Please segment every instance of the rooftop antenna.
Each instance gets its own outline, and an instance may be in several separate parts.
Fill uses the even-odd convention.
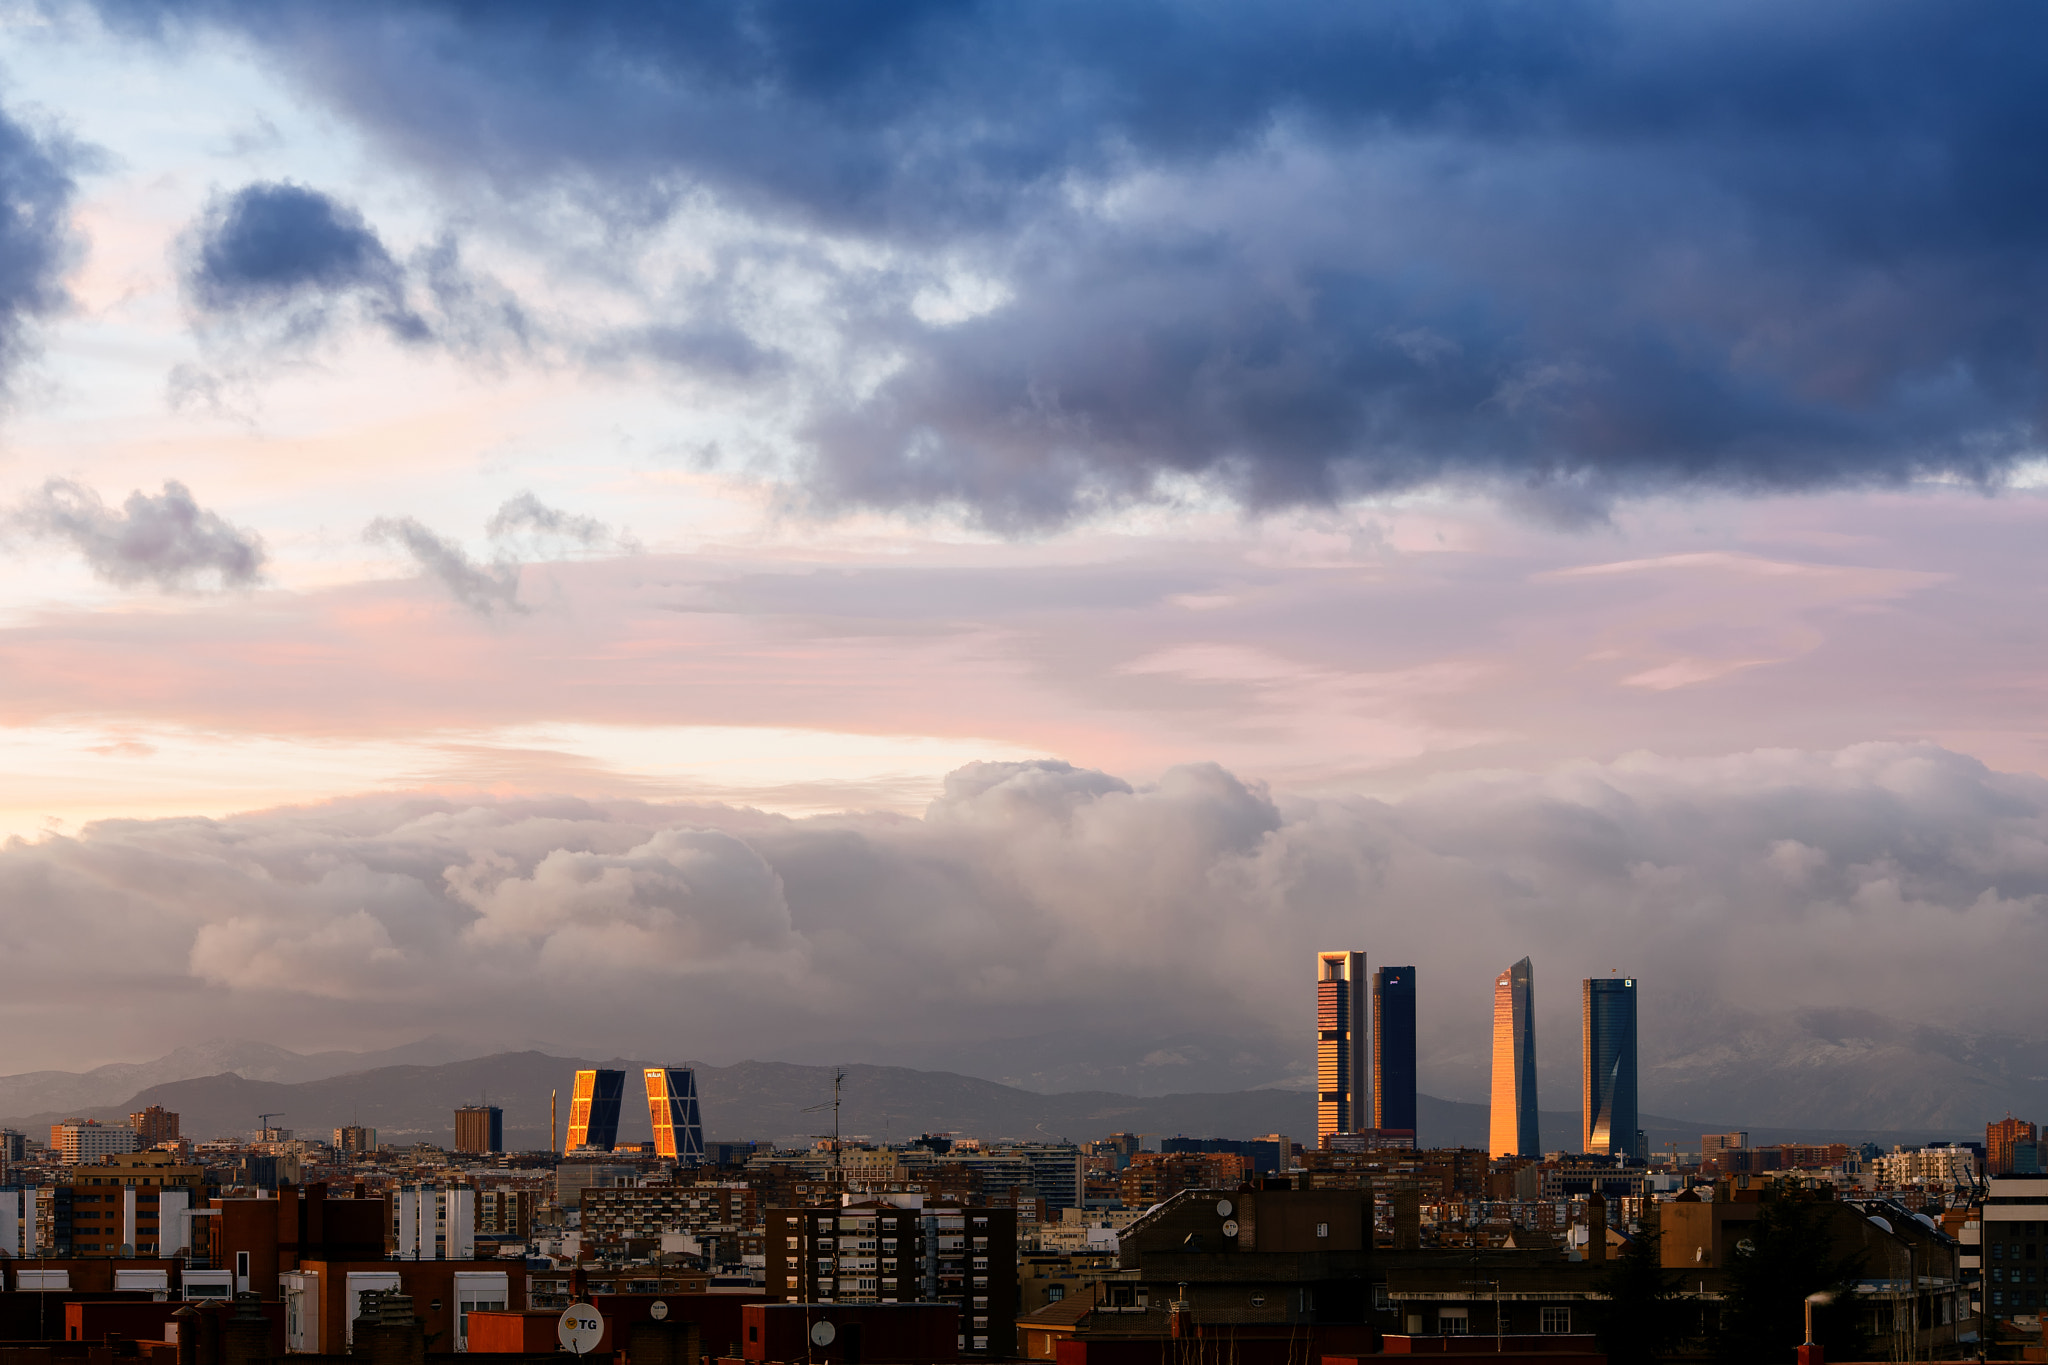
[[[833,1115],[832,1149],[834,1160],[834,1169],[836,1174],[841,1164],[840,1151],[840,1120],[841,1086],[847,1075],[842,1069],[834,1068],[832,1100],[828,1103],[811,1106],[800,1112],[819,1112],[829,1107]]]

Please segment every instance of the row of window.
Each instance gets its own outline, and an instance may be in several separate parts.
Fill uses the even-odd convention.
[[[2008,1250],[2006,1244],[1994,1241],[1990,1245],[1992,1260],[2011,1259],[2022,1259],[2022,1245],[2017,1243],[2011,1244],[2009,1256],[2005,1254]],[[2038,1243],[2025,1243],[2024,1248],[2024,1259],[2031,1260],[2036,1259]]]
[[[1571,1330],[1571,1309],[1567,1306],[1545,1306],[1540,1309],[1539,1329],[1542,1334],[1569,1334]],[[1470,1318],[1467,1310],[1452,1309],[1439,1311],[1439,1330],[1441,1335],[1468,1335],[1470,1331]]]

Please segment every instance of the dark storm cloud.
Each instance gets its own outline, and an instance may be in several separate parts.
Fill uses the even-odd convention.
[[[63,276],[76,251],[68,220],[75,188],[71,174],[79,150],[57,140],[38,136],[0,110],[0,381],[10,376],[28,355],[27,326],[32,320],[53,313],[66,304]]]
[[[167,592],[207,585],[246,586],[259,581],[267,555],[257,534],[234,526],[215,512],[199,506],[184,484],[167,480],[158,496],[132,491],[119,511],[108,508],[94,491],[68,480],[51,479],[6,517],[5,529],[25,537],[69,542],[100,578],[123,587],[149,583]]]
[[[405,305],[403,271],[358,211],[314,189],[287,182],[252,184],[212,202],[189,235],[185,281],[188,298],[203,313],[219,316],[265,315],[291,318],[291,330],[309,335],[325,329],[334,309],[349,301],[360,301],[378,321],[402,339],[424,339],[427,326]]]
[[[1001,523],[1048,523],[1194,476],[1259,507],[1449,482],[1500,486],[1562,515],[1593,514],[1612,495],[1686,488],[1800,489],[1952,476],[1993,485],[2017,458],[2040,451],[2047,394],[2048,85],[2037,79],[2048,11],[1913,3],[1778,5],[1172,3],[922,4],[254,5],[202,0],[168,10],[105,0],[105,12],[139,29],[221,24],[270,47],[297,76],[445,184],[513,203],[566,190],[624,227],[658,221],[687,193],[706,192],[762,219],[964,264],[1004,284],[1007,303],[945,323],[909,307],[911,289],[849,278],[837,313],[850,340],[902,358],[892,378],[817,402],[812,488],[829,503],[964,504]]]

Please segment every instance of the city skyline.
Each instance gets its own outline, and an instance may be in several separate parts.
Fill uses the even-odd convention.
[[[1932,0],[1793,16],[1764,7],[1151,5],[1112,0],[1029,22],[1005,6],[700,9],[678,30],[647,8],[545,28],[518,6],[315,6],[275,24],[241,1],[51,0],[0,23],[0,553],[0,930],[14,973],[0,1014],[20,1073],[138,1063],[176,1045],[263,1038],[310,1055],[481,1036],[622,1056],[651,1031],[704,1057],[859,1055],[1086,1086],[1060,1036],[1118,1038],[1118,1085],[1313,1084],[1299,964],[1332,941],[1428,971],[1416,1022],[1417,1088],[1476,1102],[1490,1090],[1489,983],[1509,950],[1576,977],[1617,960],[1657,987],[1642,1003],[1641,1106],[1722,1112],[1744,1075],[1773,1114],[1814,1103],[1816,1068],[1877,1114],[1955,1073],[1974,1103],[2019,1111],[2044,1084],[2022,1054],[2048,1023],[2027,967],[2048,953],[2048,743],[2036,713],[2048,652],[2034,597],[2048,521],[2044,288],[2030,264],[2048,209],[2028,192],[2048,111],[2023,55],[2048,19],[2018,11],[1996,39]],[[1543,1087],[1575,1085],[1570,991],[1535,1001]]]

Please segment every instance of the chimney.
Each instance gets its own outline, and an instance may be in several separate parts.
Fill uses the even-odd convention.
[[[172,1325],[176,1335],[176,1365],[198,1365],[199,1331],[199,1314],[189,1303],[171,1313]]]
[[[425,1339],[420,1321],[414,1314],[411,1296],[398,1291],[362,1294],[362,1314],[354,1321],[351,1353],[371,1365],[425,1365]]]
[[[1420,1206],[1419,1191],[1411,1186],[1394,1190],[1391,1195],[1393,1215],[1395,1250],[1420,1250]]]
[[[222,1327],[220,1365],[267,1365],[271,1358],[272,1328],[270,1320],[263,1310],[259,1296],[252,1292],[244,1291],[236,1294],[234,1311]]]
[[[1589,1262],[1604,1262],[1607,1258],[1607,1231],[1606,1202],[1602,1193],[1596,1190],[1588,1197],[1588,1240],[1586,1257]]]

